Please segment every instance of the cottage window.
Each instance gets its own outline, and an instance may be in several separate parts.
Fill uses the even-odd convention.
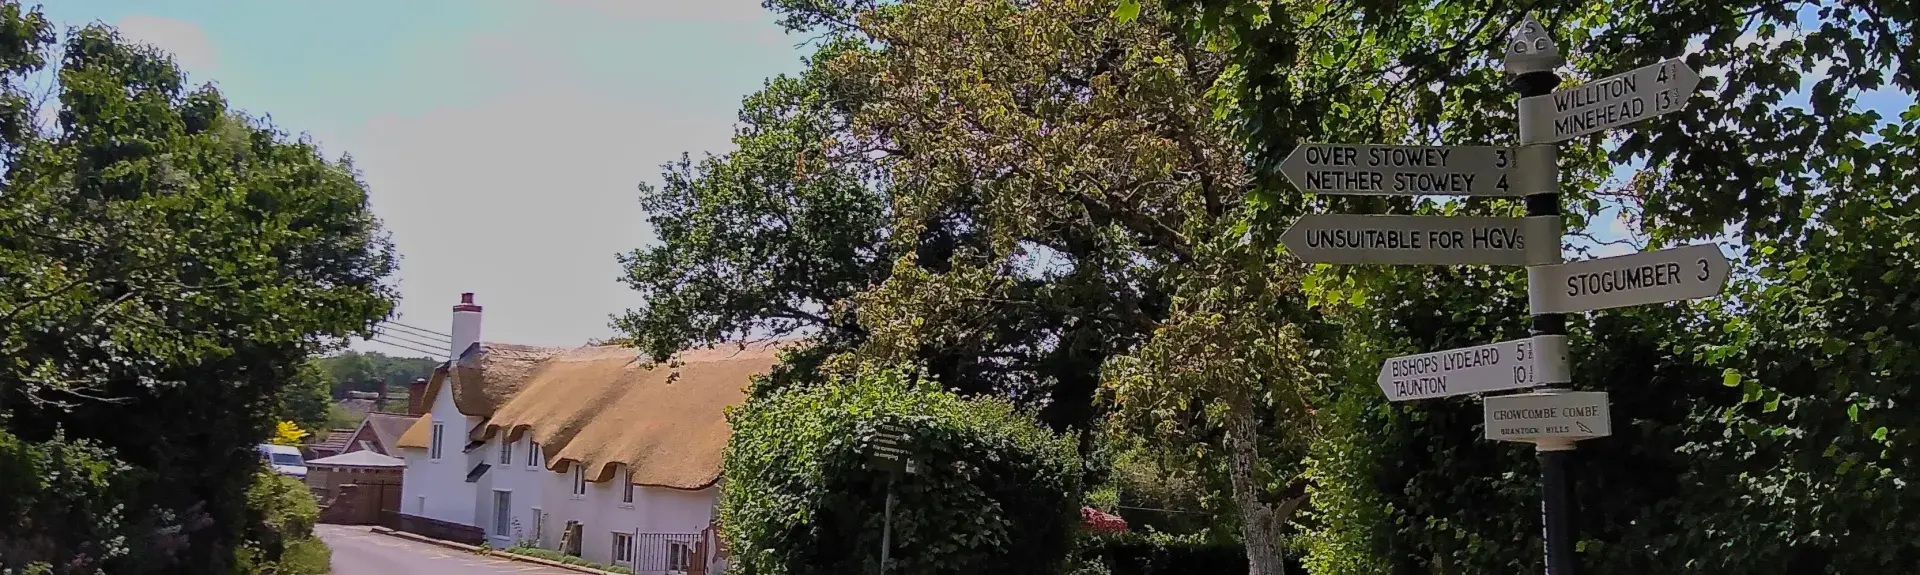
[[[510,535],[511,521],[511,492],[506,490],[494,490],[494,535],[503,537]]]
[[[572,495],[576,497],[583,497],[586,493],[586,489],[585,466],[580,463],[573,463],[572,468],[573,480]]]
[[[444,424],[440,422],[435,422],[431,426],[430,460],[438,460],[442,459],[444,434]]]
[[[541,449],[538,443],[529,439],[529,446],[527,454],[526,466],[530,469],[537,469],[541,462]]]
[[[631,534],[619,532],[612,532],[612,560],[615,565],[625,566],[632,564],[634,551],[633,539]]]
[[[623,476],[622,497],[622,503],[629,505],[634,504],[634,496],[635,486],[633,482],[633,476],[632,471],[629,467],[625,472]]]
[[[503,466],[511,465],[512,461],[513,442],[509,441],[503,436],[499,448],[499,463]]]

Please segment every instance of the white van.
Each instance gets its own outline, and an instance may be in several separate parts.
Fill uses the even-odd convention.
[[[303,479],[307,476],[307,469],[303,458],[298,448],[290,446],[267,444],[259,444],[258,449],[263,459],[275,473]]]

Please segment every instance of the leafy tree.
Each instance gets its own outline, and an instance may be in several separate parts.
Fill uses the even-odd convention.
[[[961,398],[907,372],[890,370],[865,373],[851,380],[800,388],[750,401],[728,417],[734,429],[725,457],[721,507],[734,568],[755,575],[792,575],[875,572],[887,490],[885,472],[868,467],[879,426],[903,427],[915,473],[900,477],[894,486],[890,572],[938,574],[988,573],[1055,574],[1066,558],[1078,522],[1079,462],[1071,439],[1053,434],[1004,400]]]
[[[294,423],[302,429],[318,432],[328,429],[330,410],[334,405],[330,393],[334,383],[327,372],[311,361],[301,368],[280,394],[280,412],[284,418]]]
[[[390,395],[397,396],[396,390],[407,390],[407,385],[419,378],[428,378],[441,361],[430,358],[393,357],[377,352],[346,351],[314,360],[314,364],[324,373],[330,385],[331,396],[336,399],[345,397],[348,391],[378,392],[382,385],[387,386]]]
[[[308,141],[292,139],[231,109],[211,86],[189,91],[169,57],[150,48],[129,44],[104,25],[86,26],[65,36],[58,71],[59,122],[53,127],[36,126],[23,78],[45,67],[55,35],[43,16],[0,1],[0,112],[0,151],[6,158],[0,198],[0,344],[9,360],[0,364],[0,403],[7,411],[4,428],[25,443],[45,443],[63,435],[106,448],[130,470],[112,502],[125,510],[129,553],[108,560],[104,570],[116,573],[223,573],[233,570],[248,486],[260,463],[251,446],[268,438],[285,388],[309,358],[353,335],[365,335],[392,310],[394,254],[367,205],[367,191],[348,163],[327,161]]]

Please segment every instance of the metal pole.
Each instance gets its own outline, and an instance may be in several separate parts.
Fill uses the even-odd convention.
[[[1553,144],[1524,145],[1517,151],[1520,180],[1525,192],[1526,214],[1530,222],[1527,237],[1529,249],[1528,288],[1530,301],[1542,301],[1551,287],[1540,274],[1544,266],[1562,263],[1561,243],[1563,227],[1557,168],[1557,147]],[[1573,549],[1575,504],[1569,467],[1575,444],[1567,439],[1537,441],[1535,445],[1540,466],[1541,509],[1547,575],[1576,575],[1577,567]],[[1521,23],[1508,47],[1505,67],[1514,74],[1513,89],[1522,98],[1547,95],[1557,88],[1561,80],[1555,71],[1565,60],[1543,26],[1529,16]],[[1531,316],[1531,335],[1565,337],[1566,315],[1555,313],[1536,313]],[[1542,354],[1547,361],[1566,362],[1565,354]],[[1546,368],[1545,372],[1569,373],[1568,365],[1560,365]]]
[[[883,535],[879,566],[880,575],[885,575],[890,557],[890,540],[891,512],[894,502],[894,493],[893,486],[897,473],[889,472],[887,481],[883,520]]]

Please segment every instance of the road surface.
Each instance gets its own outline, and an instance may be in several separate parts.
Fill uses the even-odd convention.
[[[576,572],[529,563],[478,555],[458,550],[371,532],[366,526],[321,525],[315,526],[315,531],[332,550],[333,575],[410,575],[414,574],[449,575],[580,575]]]

